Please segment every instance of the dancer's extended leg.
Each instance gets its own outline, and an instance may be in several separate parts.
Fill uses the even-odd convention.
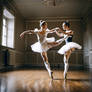
[[[47,43],[53,47],[55,47],[61,44],[68,36],[64,37],[66,38],[62,38],[54,42]]]

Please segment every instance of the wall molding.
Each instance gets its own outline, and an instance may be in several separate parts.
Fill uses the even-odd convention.
[[[26,60],[25,63],[27,61],[26,65],[27,64],[31,64],[33,66],[38,65],[36,66],[44,65],[43,62],[43,61],[40,54],[32,52],[33,51],[26,51],[25,54],[26,52],[25,56],[26,54],[25,58],[26,56]],[[59,55],[57,52],[57,50],[50,50],[47,55],[48,55],[48,59],[50,64],[55,66],[59,66],[63,64],[63,55]],[[69,60],[69,64],[73,66],[77,66],[75,65],[80,66],[84,65],[83,64],[82,61],[83,63],[83,56],[82,58],[83,53],[82,49],[81,51],[77,51],[77,50],[73,52]]]
[[[10,63],[9,61],[10,65],[16,65],[14,66],[18,65],[25,64],[24,61],[25,63],[25,53],[21,51],[11,50],[9,50],[10,56]]]
[[[67,20],[72,21],[81,21],[82,20],[81,17],[39,17],[35,18],[25,19],[25,23],[34,22],[39,22],[39,20],[46,20],[48,22],[62,22]]]

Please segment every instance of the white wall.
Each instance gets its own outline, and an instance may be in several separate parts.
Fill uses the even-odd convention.
[[[84,41],[84,63],[86,68],[92,68],[92,13],[90,13],[86,19],[85,22],[85,27],[86,25],[83,39]]]

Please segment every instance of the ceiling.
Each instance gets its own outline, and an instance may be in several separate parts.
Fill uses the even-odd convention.
[[[14,1],[16,5],[16,6],[20,12],[23,17],[27,19],[39,17],[80,17],[85,16],[83,15],[87,13],[86,12],[90,11],[88,10],[92,8],[92,0],[48,0],[50,1],[46,0],[14,0]],[[54,1],[56,2],[53,2]]]

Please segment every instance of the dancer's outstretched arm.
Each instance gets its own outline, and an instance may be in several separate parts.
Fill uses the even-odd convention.
[[[23,38],[25,34],[34,34],[35,33],[34,30],[28,30],[23,32],[20,34],[21,39],[22,38]]]
[[[64,34],[69,35],[73,35],[74,33],[71,29],[70,32],[66,32],[60,29],[59,28],[59,32],[56,31],[56,34],[60,37],[64,36]]]
[[[60,29],[60,31],[64,34],[69,35],[73,35],[74,33],[71,29],[70,32],[66,32]]]
[[[54,28],[50,30],[48,28],[47,32],[49,33],[53,33],[57,31],[58,29],[59,31],[59,27],[55,27],[57,28]]]

